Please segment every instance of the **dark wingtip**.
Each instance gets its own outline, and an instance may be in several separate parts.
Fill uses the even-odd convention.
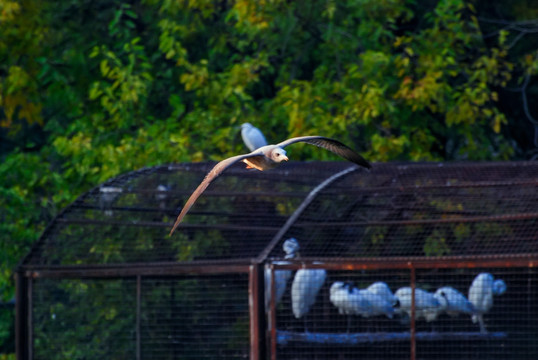
[[[365,159],[361,156],[359,154],[358,159],[353,159],[355,160],[354,162],[359,165],[369,170],[372,168],[372,165]]]

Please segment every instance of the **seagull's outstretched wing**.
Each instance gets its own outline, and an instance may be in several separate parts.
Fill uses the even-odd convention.
[[[199,197],[214,179],[221,175],[223,171],[224,171],[232,165],[237,162],[247,158],[259,156],[263,156],[263,152],[259,151],[255,151],[248,154],[244,154],[231,157],[221,161],[216,164],[208,173],[203,180],[196,189],[191,195],[185,204],[175,222],[172,229],[168,235],[171,236],[182,220],[185,215],[190,209]]]
[[[295,143],[300,142],[305,142],[328,150],[348,160],[368,169],[371,169],[371,164],[360,155],[346,145],[336,140],[329,138],[321,136],[305,136],[301,137],[297,137],[286,140],[276,145],[282,148]]]

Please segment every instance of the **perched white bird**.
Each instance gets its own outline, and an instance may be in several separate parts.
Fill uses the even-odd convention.
[[[268,144],[263,134],[260,130],[249,123],[243,123],[241,126],[241,134],[243,141],[249,150],[253,151],[261,147],[268,145]]]
[[[292,304],[292,311],[297,319],[302,317],[309,312],[311,306],[315,303],[317,295],[323,284],[326,278],[326,270],[322,269],[301,269],[296,272],[293,280],[291,292]]]
[[[330,299],[334,306],[338,308],[340,314],[353,314],[368,317],[382,315],[392,318],[394,311],[393,305],[383,295],[377,294],[366,289],[359,289],[351,286],[351,284],[342,282],[336,282],[331,286],[330,293]]]
[[[415,288],[415,319],[419,319],[423,318],[428,322],[434,321],[438,316],[439,314],[443,312],[447,305],[446,300],[441,297],[437,297],[433,294],[418,288]],[[400,313],[404,312],[409,316],[411,316],[411,300],[412,292],[410,287],[402,287],[396,291],[395,295],[398,299],[400,306],[397,311]]]
[[[275,284],[275,305],[277,305],[281,300],[284,294],[288,280],[291,278],[292,272],[291,270],[274,270],[275,278],[274,280]],[[293,259],[299,249],[299,245],[296,239],[290,238],[285,241],[283,245],[283,249],[286,254],[284,259]],[[265,279],[265,307],[267,313],[269,311],[271,296],[271,268],[266,268],[264,273]],[[288,261],[275,261],[274,264],[288,264]]]
[[[344,144],[336,140],[320,136],[305,136],[288,139],[275,145],[266,145],[250,153],[234,156],[221,161],[214,166],[199,185],[186,202],[177,218],[169,235],[173,233],[184,217],[199,197],[214,179],[221,175],[221,173],[237,162],[241,161],[247,164],[247,169],[251,168],[263,171],[276,167],[280,162],[289,160],[283,147],[300,142],[304,142],[313,145],[326,149],[352,162],[369,169],[371,166],[368,161]]]
[[[487,332],[485,325],[483,316],[490,310],[493,305],[493,295],[502,295],[506,290],[506,285],[503,280],[498,279],[494,281],[493,275],[486,273],[481,273],[475,277],[470,287],[468,295],[469,301],[474,305],[475,313],[472,317],[473,324],[479,322],[480,330],[483,334]]]
[[[375,282],[365,289],[373,293],[381,296],[388,302],[393,306],[397,305],[398,301],[398,299],[392,292],[387,284],[383,282]]]
[[[119,187],[109,186],[102,186],[99,188],[100,194],[99,200],[100,208],[104,211],[106,216],[112,216],[113,212],[111,209],[112,204],[118,197],[123,191],[123,189]]]
[[[338,281],[333,283],[330,288],[330,301],[338,310],[340,314],[349,315],[362,315],[368,312],[370,304],[368,300],[357,288],[353,288],[350,283]]]
[[[466,314],[474,314],[474,307],[470,301],[460,292],[452,287],[446,286],[447,287],[442,287],[437,290],[434,295],[437,298],[444,298],[446,301],[446,307],[444,310],[448,315],[452,316],[456,316],[461,313]]]

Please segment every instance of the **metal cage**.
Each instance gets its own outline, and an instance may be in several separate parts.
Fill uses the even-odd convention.
[[[538,291],[535,265],[538,260],[538,162],[466,163],[403,163],[375,164],[370,173],[344,162],[288,163],[268,172],[249,171],[235,165],[205,190],[173,237],[166,236],[182,205],[214,163],[182,164],[148,168],[116,177],[81,196],[54,219],[17,269],[16,349],[18,359],[127,359],[201,359],[205,358],[338,359],[356,358],[389,359],[534,359],[538,357]],[[286,239],[297,238],[299,251],[284,253]],[[383,282],[391,295],[377,293],[372,284]]]

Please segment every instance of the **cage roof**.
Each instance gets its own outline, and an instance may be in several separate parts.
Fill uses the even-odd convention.
[[[235,165],[212,183],[187,215],[178,230],[169,238],[168,233],[184,202],[215,163],[177,164],[148,168],[118,176],[84,194],[59,214],[48,227],[23,261],[23,267],[174,262],[248,262],[283,257],[282,244],[286,238],[296,237],[301,245],[301,258],[371,258],[434,257],[468,255],[496,256],[534,254],[538,253],[538,162],[438,163],[391,163],[375,164],[370,172],[346,162],[290,162],[270,171],[245,170],[242,164]]]

